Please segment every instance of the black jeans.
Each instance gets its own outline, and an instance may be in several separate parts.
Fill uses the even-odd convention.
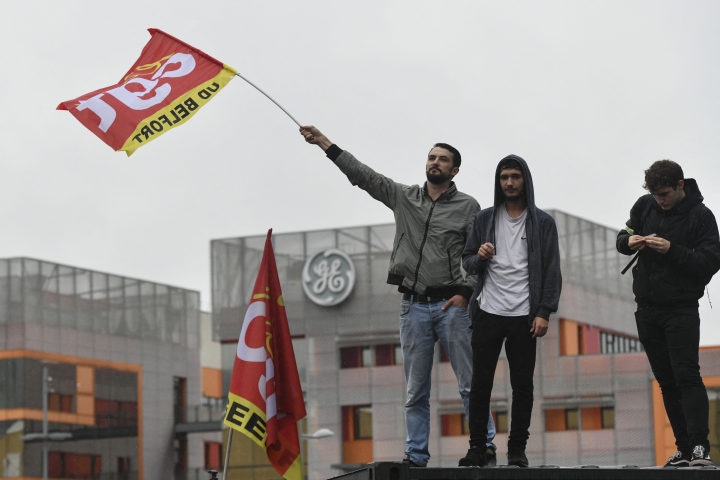
[[[709,453],[708,428],[709,404],[707,394],[700,374],[699,359],[700,320],[697,307],[670,309],[652,309],[638,305],[638,309],[635,314],[639,337],[645,349],[652,370],[662,392],[664,405],[673,430],[678,450],[689,451],[697,445],[702,445]]]
[[[504,340],[509,367],[512,393],[511,427],[508,442],[508,450],[524,450],[529,436],[529,429],[533,404],[533,376],[536,358],[536,339],[533,339],[527,315],[518,317],[506,317],[492,314],[479,310],[480,314],[474,319],[471,344],[473,352],[473,373],[469,403],[470,446],[484,447],[486,443],[487,431],[486,413],[489,409],[495,371]]]

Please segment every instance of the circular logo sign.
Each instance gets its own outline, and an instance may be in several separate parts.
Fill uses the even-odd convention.
[[[309,258],[304,265],[302,277],[302,286],[307,296],[315,303],[322,306],[331,306],[339,304],[348,297],[354,287],[355,277],[355,267],[349,256],[337,249],[329,249],[318,253]]]

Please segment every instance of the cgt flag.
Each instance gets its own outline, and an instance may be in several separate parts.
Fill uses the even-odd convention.
[[[297,422],[306,416],[306,412],[286,315],[271,240],[272,230],[269,230],[259,271],[242,327],[233,368],[229,392],[229,402],[224,424],[244,434],[265,449],[270,463],[286,480],[303,480],[303,474],[297,426]]]
[[[188,120],[203,106],[211,100],[233,77],[237,72],[230,67],[159,29],[148,29],[152,37],[143,50],[139,59],[116,85],[100,89],[60,104],[56,109],[70,111],[83,125],[116,151],[125,151],[129,156],[138,148]]]

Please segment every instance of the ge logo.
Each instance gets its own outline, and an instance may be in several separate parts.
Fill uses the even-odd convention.
[[[302,277],[302,286],[307,296],[316,304],[324,306],[331,306],[339,304],[348,297],[354,287],[355,277],[355,269],[352,260],[342,251],[335,249],[330,249],[318,253],[308,259],[304,266]]]

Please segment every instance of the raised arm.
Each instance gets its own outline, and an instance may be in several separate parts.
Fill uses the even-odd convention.
[[[403,186],[376,172],[371,168],[357,160],[353,155],[334,144],[314,126],[301,126],[300,132],[308,143],[318,145],[348,178],[352,184],[364,190],[377,200],[383,202],[389,209],[394,209],[397,203],[397,195]]]

